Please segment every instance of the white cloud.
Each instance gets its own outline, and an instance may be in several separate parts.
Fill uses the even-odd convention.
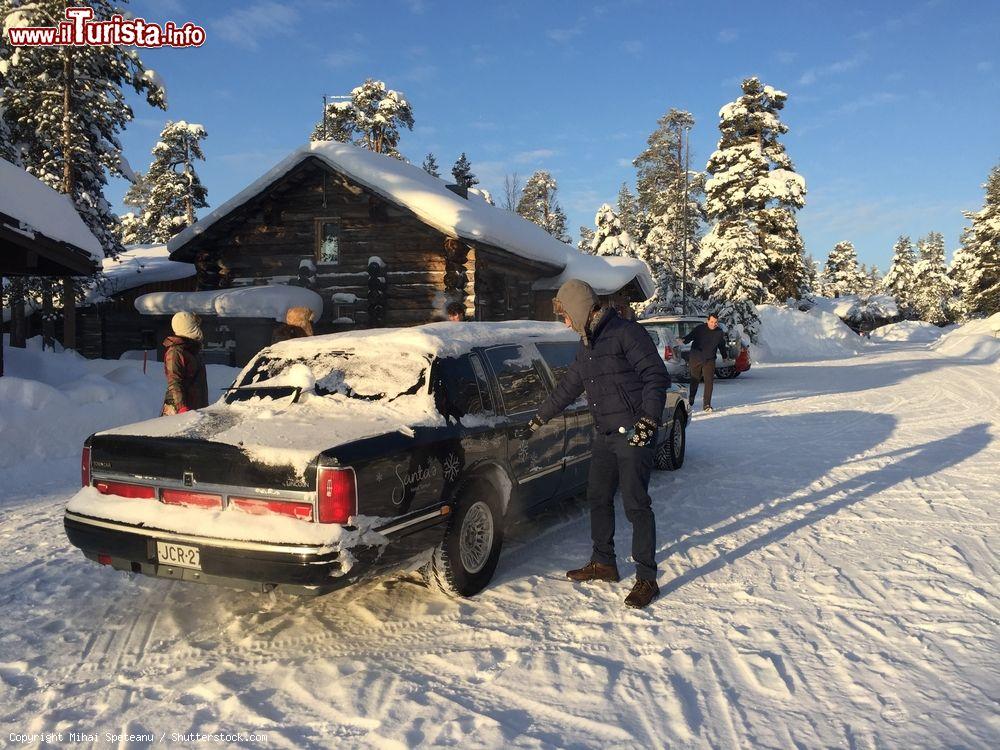
[[[898,94],[890,92],[876,92],[876,93],[863,96],[846,102],[833,110],[833,115],[852,114],[863,109],[894,103],[903,98]]]
[[[994,63],[991,61],[981,61],[976,64],[976,71],[981,72],[987,73],[992,71],[994,67]]]
[[[627,54],[634,55],[639,55],[644,50],[645,46],[643,42],[638,40],[630,40],[623,43],[622,48]]]
[[[546,31],[546,35],[553,41],[562,44],[567,43],[583,32],[583,25],[582,20],[577,22],[574,26],[566,28],[550,29]]]
[[[532,150],[519,152],[514,155],[513,160],[519,164],[523,164],[534,163],[550,157],[555,156],[558,152],[552,149],[540,148]]]
[[[809,85],[814,83],[821,78],[842,74],[860,67],[864,63],[868,57],[866,53],[858,53],[850,57],[836,61],[825,66],[809,69],[803,73],[798,81],[799,85]]]
[[[257,50],[261,39],[277,35],[287,35],[293,33],[300,17],[297,9],[268,0],[264,0],[235,10],[217,19],[210,23],[213,33],[228,41],[251,50]]]
[[[326,65],[332,68],[338,68],[347,67],[361,62],[362,58],[360,54],[351,50],[340,50],[327,55],[322,59]]]
[[[633,163],[632,159],[626,158],[619,158],[616,162],[618,166],[623,167],[632,167]]]
[[[784,64],[786,65],[792,63],[797,58],[797,53],[789,51],[780,51],[775,54],[776,59],[780,64]]]
[[[722,29],[716,33],[716,40],[722,44],[728,44],[737,40],[739,36],[739,31],[735,29]]]

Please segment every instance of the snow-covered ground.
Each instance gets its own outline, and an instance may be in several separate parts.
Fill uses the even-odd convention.
[[[877,343],[851,358],[758,366],[738,379],[717,384],[714,414],[695,416],[683,470],[654,475],[663,596],[646,611],[626,610],[621,603],[631,583],[573,586],[562,575],[589,557],[588,522],[580,506],[569,502],[511,530],[494,584],[475,600],[452,601],[408,578],[378,581],[309,601],[138,578],[98,568],[69,546],[62,532],[61,510],[79,481],[76,456],[6,467],[0,497],[0,722],[4,734],[69,731],[104,733],[131,733],[263,732],[270,747],[776,747],[1000,747],[1000,629],[997,498],[1000,493],[1000,384],[994,365],[942,354],[920,343]],[[619,514],[619,551],[628,549],[628,523]]]

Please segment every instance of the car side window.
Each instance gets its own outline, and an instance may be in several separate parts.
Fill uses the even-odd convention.
[[[446,417],[450,416],[459,419],[465,415],[492,412],[492,405],[486,385],[481,363],[472,355],[465,355],[458,358],[445,358],[438,360],[434,390],[436,407]]]
[[[486,356],[498,382],[505,411],[509,415],[531,411],[538,407],[547,395],[543,382],[528,352],[524,347],[516,345],[505,345],[486,350]]]
[[[555,342],[536,342],[536,347],[553,374],[557,386],[575,359],[579,346],[577,342],[563,341]]]

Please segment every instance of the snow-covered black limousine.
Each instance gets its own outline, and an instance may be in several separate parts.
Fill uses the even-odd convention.
[[[582,490],[587,478],[592,421],[583,397],[525,441],[521,431],[577,353],[579,339],[557,323],[513,322],[509,323],[439,323],[412,328],[372,330],[293,340],[270,346],[250,362],[220,401],[202,410],[155,419],[96,434],[86,441],[82,458],[82,490],[69,501],[64,523],[69,539],[91,559],[119,570],[175,579],[317,595],[393,567],[422,565],[430,583],[449,593],[471,597],[491,580],[500,554],[505,519]],[[678,468],[683,460],[689,408],[681,392],[669,390],[656,452],[657,468]]]

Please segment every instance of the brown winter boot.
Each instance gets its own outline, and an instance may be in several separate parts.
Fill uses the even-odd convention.
[[[606,565],[591,561],[582,568],[568,571],[566,574],[568,578],[574,581],[581,582],[599,580],[599,581],[618,582],[620,579],[618,570],[616,565]]]
[[[633,608],[644,608],[654,599],[660,594],[658,585],[655,581],[640,579],[637,580],[630,593],[625,600],[626,606]]]

